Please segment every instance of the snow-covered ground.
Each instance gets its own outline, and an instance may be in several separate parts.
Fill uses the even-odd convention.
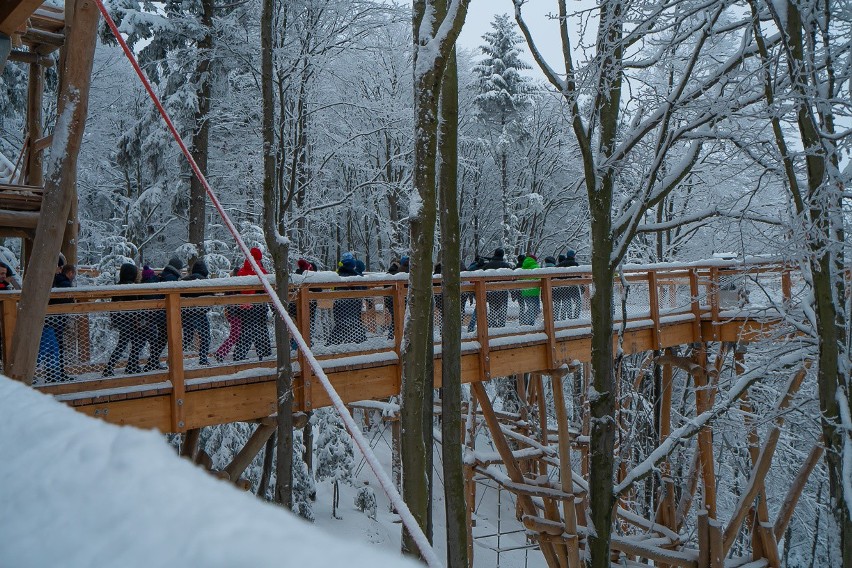
[[[339,518],[332,518],[332,483],[317,482],[317,500],[313,503],[314,525],[215,478],[178,456],[161,433],[116,426],[82,415],[50,397],[0,375],[0,456],[0,567],[157,566],[347,566],[418,566],[399,555],[401,527],[398,516],[389,511],[388,501],[356,449],[353,485],[341,484]],[[542,554],[527,545],[522,526],[515,519],[515,501],[510,493],[478,485],[474,553],[476,566],[514,568],[544,566]],[[434,537],[439,558],[445,558],[445,525],[440,451],[436,443],[435,466]],[[371,445],[388,473],[391,464],[390,429],[379,425],[370,430]],[[366,483],[374,488],[379,506],[375,521],[354,508],[355,493]],[[504,550],[497,559],[496,546]]]
[[[347,537],[360,535],[352,531],[328,530],[333,523],[313,525],[213,477],[175,454],[162,435],[129,427],[119,427],[87,417],[21,384],[0,376],[0,456],[0,567],[165,566],[344,566],[348,568],[384,566],[418,566],[395,553],[399,546],[376,547]],[[346,515],[364,525],[366,517],[355,511]]]

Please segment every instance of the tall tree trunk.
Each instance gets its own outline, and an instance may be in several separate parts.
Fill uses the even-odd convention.
[[[208,172],[209,136],[209,122],[211,87],[210,62],[213,39],[212,29],[214,4],[213,0],[202,0],[201,24],[204,29],[204,35],[197,45],[199,59],[195,73],[197,84],[196,96],[198,100],[192,139],[192,155],[205,178]],[[190,179],[190,195],[188,233],[188,242],[197,246],[199,254],[203,254],[206,220],[206,191],[198,178],[193,175]]]
[[[461,435],[462,431],[461,408],[461,322],[460,279],[460,227],[458,202],[458,79],[456,55],[453,49],[443,77],[440,100],[439,163],[439,192],[442,262],[442,358],[441,362],[442,380],[442,437],[448,568],[467,568],[467,524]]]
[[[403,496],[414,517],[427,535],[431,535],[430,518],[431,496],[430,492],[431,422],[432,409],[430,402],[433,388],[433,343],[431,334],[433,310],[432,273],[432,253],[435,236],[436,206],[436,163],[438,100],[444,68],[463,24],[469,0],[454,0],[454,10],[448,14],[447,0],[415,0],[413,8],[414,89],[414,128],[413,195],[409,213],[411,258],[411,271],[409,276],[408,309],[402,344],[403,366],[401,401]],[[402,552],[417,555],[417,546],[411,534],[403,530]],[[445,35],[435,37],[442,30]],[[443,26],[450,17],[449,26]]]
[[[819,85],[808,85],[803,32],[803,18],[798,3],[787,0],[786,34],[796,106],[797,122],[802,144],[806,150],[807,196],[805,201],[809,209],[809,260],[819,340],[818,379],[825,458],[828,466],[830,495],[836,523],[840,532],[840,544],[843,568],[852,568],[852,505],[844,499],[844,455],[850,452],[852,432],[845,431],[840,414],[852,412],[852,400],[849,396],[849,354],[840,351],[846,344],[846,324],[843,306],[845,301],[844,268],[842,241],[842,226],[833,226],[834,211],[841,211],[840,193],[827,174],[828,162],[833,156],[828,153],[812,108],[812,89],[817,89]],[[841,410],[840,405],[845,403],[848,408]],[[845,495],[846,499],[852,499],[852,495]]]
[[[262,8],[261,25],[263,144],[263,155],[264,230],[268,248],[271,252],[275,272],[277,293],[283,304],[287,306],[288,276],[288,259],[289,245],[287,241],[279,239],[280,223],[278,207],[280,196],[275,195],[275,177],[276,169],[273,76],[273,52],[274,0],[264,0]],[[292,509],[293,430],[292,419],[292,372],[289,351],[289,336],[282,318],[275,316],[275,335],[277,359],[276,389],[277,393],[277,448],[275,501]]]
[[[76,179],[77,161],[87,115],[89,90],[99,15],[97,6],[93,0],[69,0],[66,5],[66,40],[56,126],[51,147],[51,160],[45,183],[43,203],[23,286],[12,344],[8,375],[31,384],[36,362],[40,337],[59,252],[73,196],[71,189]]]
[[[592,267],[591,326],[592,330],[591,349],[592,381],[593,391],[588,393],[590,412],[590,459],[591,473],[589,485],[591,520],[596,531],[589,536],[591,563],[592,568],[609,568],[613,505],[613,477],[615,468],[616,382],[613,363],[613,308],[615,267],[613,263],[614,239],[612,225],[612,205],[616,172],[612,166],[602,172],[597,172],[591,183],[587,180],[588,199],[591,217]],[[598,161],[603,164],[611,154],[617,141],[622,74],[621,64],[622,6],[620,0],[601,3],[601,23],[598,36],[598,53],[603,55],[600,83],[601,91]]]

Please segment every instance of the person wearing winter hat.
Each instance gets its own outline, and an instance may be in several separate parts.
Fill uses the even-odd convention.
[[[535,287],[521,290],[521,301],[524,305],[524,309],[519,319],[520,325],[534,325],[536,319],[540,310],[540,301],[539,299],[541,291],[540,287]],[[532,270],[540,267],[535,256],[529,253],[525,258],[522,268],[524,270]]]
[[[362,303],[361,298],[341,298],[334,301],[332,313],[333,313],[334,323],[329,335],[328,344],[361,343],[366,342],[366,331],[361,317]],[[338,270],[338,275],[345,278],[359,276],[357,269],[357,262],[352,253],[345,253],[341,258],[341,264]]]
[[[207,312],[207,308],[203,307],[182,308],[183,348],[185,352],[189,350],[197,335],[199,339],[198,361],[200,365],[205,366],[209,365],[208,355],[210,350],[211,335]],[[186,281],[204,280],[208,278],[209,272],[206,263],[200,258],[194,262],[190,274],[182,280]],[[185,294],[186,297],[196,297],[204,295],[199,293]]]
[[[310,262],[303,258],[299,258],[297,262],[297,269],[295,273],[300,275],[306,272],[313,270],[312,266]]]
[[[399,269],[400,272],[409,273],[410,271],[410,258],[407,256],[402,256],[400,260]]]
[[[234,350],[233,361],[244,360],[253,343],[257,357],[261,360],[271,355],[271,346],[267,319],[268,315],[268,305],[263,303],[241,305],[241,313],[243,321],[242,332]],[[263,274],[268,274],[262,263],[263,258],[262,251],[257,247],[252,247],[249,252],[261,270]],[[248,276],[257,274],[247,259],[238,272],[238,276]],[[254,291],[247,291],[243,293],[254,294]]]
[[[144,344],[145,330],[140,328],[140,313],[135,311],[116,311],[110,313],[110,318],[113,328],[117,329],[119,335],[116,346],[111,354],[101,376],[108,377],[113,376],[115,365],[129,344],[130,347],[125,373],[129,374],[136,374],[140,372],[139,363],[139,356]],[[138,274],[138,268],[133,263],[124,263],[120,268],[118,285],[135,285]],[[130,301],[139,299],[134,296],[115,296],[112,301]]]
[[[488,319],[489,327],[505,327],[507,317],[509,294],[508,290],[495,290],[486,293],[486,301],[488,305]],[[493,270],[507,268],[513,268],[504,258],[505,254],[503,248],[497,248],[491,260],[486,263],[484,267],[485,270]]]
[[[64,339],[68,318],[65,314],[46,315],[43,333],[54,333],[58,354],[58,364],[48,366],[46,380],[52,382],[64,382],[73,381],[72,377],[65,372],[65,343]],[[52,288],[71,288],[77,272],[75,265],[64,264],[64,256],[60,255],[60,265],[54,277]],[[47,303],[51,305],[74,303],[73,298],[51,298]]]
[[[578,319],[580,314],[582,303],[580,286],[573,285],[559,288],[560,294],[558,295],[560,302],[555,307],[554,314],[557,319]],[[575,251],[568,249],[565,254],[562,261],[557,265],[560,267],[571,267],[578,266],[575,256]],[[558,298],[555,294],[554,299]]]
[[[164,370],[168,368],[160,362],[168,340],[167,333],[167,318],[165,310],[155,310],[150,313],[151,322],[149,360],[142,371],[147,372],[157,370]],[[178,256],[172,256],[157,278],[159,283],[177,282],[182,278],[183,262]],[[162,299],[163,295],[148,295],[145,299]],[[144,268],[143,270],[143,282],[148,282]]]

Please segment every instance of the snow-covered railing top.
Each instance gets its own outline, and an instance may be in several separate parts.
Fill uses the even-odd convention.
[[[54,289],[51,297],[62,298],[72,297],[84,299],[107,298],[115,296],[140,296],[144,293],[167,292],[180,292],[186,294],[195,292],[218,293],[233,291],[260,291],[261,287],[256,276],[243,276],[169,282],[141,283],[129,285],[96,285],[76,286],[71,289]],[[763,257],[755,257],[742,261],[716,259],[691,262],[636,264],[624,265],[624,276],[628,282],[646,279],[650,272],[660,277],[670,276],[683,277],[690,271],[696,272],[702,279],[703,285],[710,276],[710,270],[718,269],[721,275],[727,277],[736,274],[754,274],[770,272],[784,273],[797,270],[796,266],[775,259]],[[508,282],[516,281],[533,286],[536,279],[551,278],[571,278],[573,283],[587,283],[592,277],[590,264],[574,267],[554,267],[529,270],[511,268],[491,270],[463,271],[461,277],[463,285],[478,280]],[[309,286],[337,289],[389,286],[407,282],[408,273],[389,274],[378,272],[366,273],[362,276],[342,277],[332,270],[290,275],[289,281],[291,289]],[[0,299],[18,296],[21,291],[0,291]],[[436,286],[440,285],[442,275],[434,275],[433,280]],[[275,285],[275,276],[269,273],[265,278]],[[616,275],[615,281],[620,281],[620,277]]]

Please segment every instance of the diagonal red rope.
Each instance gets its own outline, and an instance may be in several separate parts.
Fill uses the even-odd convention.
[[[289,315],[286,309],[267,278],[263,277],[263,271],[251,254],[248,246],[244,241],[200,169],[140,66],[135,56],[120,33],[114,21],[109,14],[102,0],[94,0],[112,33],[122,48],[172,135],[223,221],[228,230],[233,236],[243,254],[254,270],[262,286],[270,298],[275,310],[284,321],[291,335],[304,355],[313,372],[329,396],[331,401],[400,517],[402,523],[415,540],[422,556],[429,567],[438,567],[442,565],[429,541],[375,455],[340,397]]]

